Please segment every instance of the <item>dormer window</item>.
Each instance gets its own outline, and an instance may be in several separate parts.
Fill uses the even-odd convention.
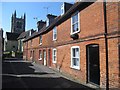
[[[63,2],[63,4],[61,6],[61,16],[67,12],[72,6],[74,4]]]
[[[46,27],[49,26],[49,19],[47,17],[46,23]]]
[[[31,36],[31,30],[29,33],[29,36]]]
[[[61,14],[62,16],[65,12],[64,11],[64,2],[63,5],[61,7]]]
[[[79,24],[80,23],[79,20],[79,13],[77,11],[71,18],[71,35],[74,34],[78,33],[80,31]]]

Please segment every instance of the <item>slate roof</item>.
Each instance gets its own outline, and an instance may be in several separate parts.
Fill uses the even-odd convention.
[[[93,2],[78,2],[74,4],[73,5],[64,15],[56,17],[53,22],[54,23],[50,23],[52,24],[47,27],[44,27],[38,32],[33,36],[26,39],[23,41],[26,41],[33,38],[38,36],[42,34],[44,34],[50,31],[51,30],[53,30],[51,29],[55,27],[53,26],[57,26],[66,20],[71,17],[72,14],[74,14],[74,12],[83,10],[83,9],[87,7],[96,1],[97,0],[93,0]]]
[[[20,40],[18,39],[28,38],[29,36],[30,31],[32,35],[35,31],[36,30],[31,29],[27,31],[20,34],[20,36],[16,39]]]
[[[17,37],[18,38],[20,34],[16,33],[6,32],[7,40],[10,40],[17,41]]]
[[[17,37],[18,40],[26,37],[27,32],[22,32],[18,38]]]

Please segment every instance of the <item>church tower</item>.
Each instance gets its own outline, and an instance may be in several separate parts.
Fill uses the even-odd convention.
[[[12,33],[16,33],[21,34],[23,32],[25,32],[25,24],[26,14],[24,12],[24,16],[21,16],[21,18],[17,18],[16,11],[16,9],[13,15],[12,13],[11,22],[11,31]]]

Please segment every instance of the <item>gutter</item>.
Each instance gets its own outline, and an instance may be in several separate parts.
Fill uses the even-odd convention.
[[[109,71],[108,58],[108,38],[107,37],[108,33],[107,28],[108,30],[107,25],[107,15],[106,4],[106,0],[103,0],[103,3],[104,7],[103,5],[104,11],[104,25],[105,29],[104,27],[105,31],[104,33],[105,39],[105,44],[106,58],[106,90],[109,90]]]
[[[51,31],[52,28],[54,28],[54,26],[57,26],[69,18],[70,18],[73,13],[78,10],[79,11],[80,11],[87,7],[96,1],[97,0],[93,0],[93,2],[79,2],[75,4],[63,15],[57,20],[54,21],[50,26],[46,27],[43,31],[39,32],[38,33],[38,34],[25,40],[24,41],[24,42],[29,40],[33,38],[46,33],[50,31]]]

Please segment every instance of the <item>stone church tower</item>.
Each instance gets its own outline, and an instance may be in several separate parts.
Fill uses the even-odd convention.
[[[22,34],[20,33],[25,32],[25,22],[26,16],[24,12],[24,16],[21,16],[21,18],[17,18],[16,15],[16,10],[13,15],[12,13],[11,22],[11,33],[15,33]]]

